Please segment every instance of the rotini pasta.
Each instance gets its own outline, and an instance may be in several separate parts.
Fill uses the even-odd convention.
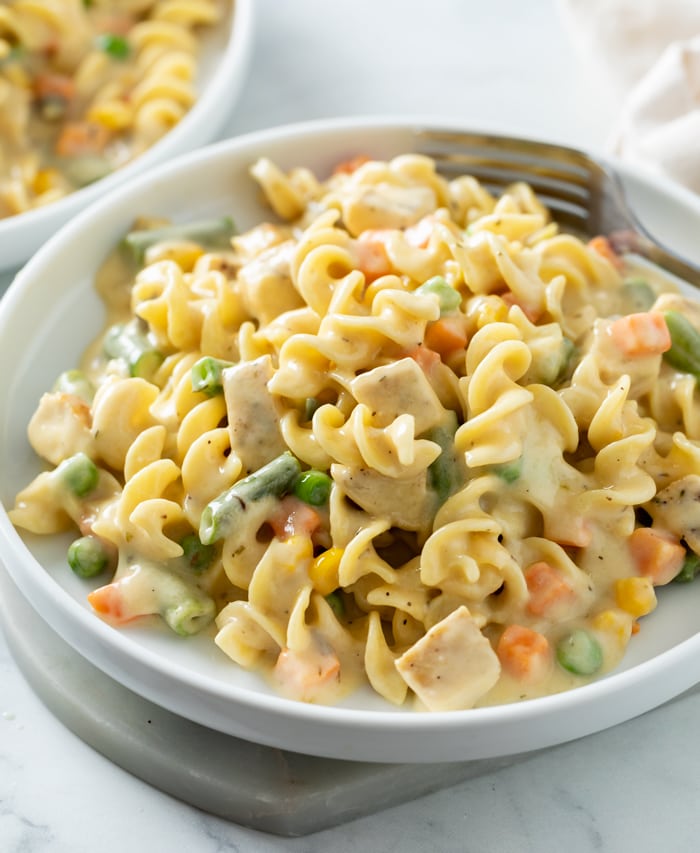
[[[148,0],[116,3],[105,0],[9,0],[0,7],[0,217],[7,217],[49,204],[119,168],[149,148],[182,119],[197,98],[198,33],[221,20],[225,0]]]
[[[42,398],[28,428],[29,441],[49,467],[18,495],[11,516],[17,526],[42,535],[77,528],[67,561],[79,575],[106,581],[87,595],[95,610],[113,624],[159,616],[180,635],[203,630],[236,665],[262,671],[283,695],[307,702],[334,703],[363,682],[391,703],[413,702],[418,709],[451,711],[567,690],[613,668],[656,601],[659,586],[692,578],[700,565],[700,527],[695,520],[700,491],[700,305],[677,292],[661,272],[616,255],[602,236],[588,242],[560,231],[527,185],[515,184],[495,199],[469,175],[446,181],[425,156],[404,155],[387,162],[356,159],[322,181],[303,168],[286,173],[264,158],[250,169],[282,224],[267,222],[236,236],[227,218],[181,226],[142,219],[101,272],[98,287],[111,313],[108,327],[86,354],[81,369],[65,372]],[[208,4],[163,1],[133,5],[135,13],[152,13],[133,36],[144,68],[167,64],[177,85],[141,86],[156,99],[187,93],[187,61],[163,46],[191,55],[190,25],[213,21]],[[26,37],[16,16],[29,5],[18,0],[0,22]]]

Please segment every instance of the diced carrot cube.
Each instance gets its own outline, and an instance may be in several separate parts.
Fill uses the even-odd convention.
[[[427,325],[424,340],[425,346],[443,356],[447,356],[456,350],[465,348],[468,340],[464,324],[464,318],[459,316],[449,316],[443,317]]]
[[[100,153],[108,143],[111,134],[105,126],[97,123],[89,122],[70,122],[65,124],[56,142],[56,152],[59,156],[72,157]]]
[[[320,526],[321,520],[318,512],[311,506],[293,495],[287,495],[280,501],[276,510],[268,521],[275,535],[281,539],[286,539],[296,535],[310,536]]]
[[[386,242],[392,231],[388,229],[370,229],[361,233],[356,242],[358,265],[359,270],[364,274],[367,282],[371,282],[380,277],[394,271],[386,249]]]
[[[608,329],[617,348],[626,355],[630,357],[662,354],[670,349],[672,344],[670,333],[663,315],[660,311],[650,311],[623,316],[613,322]]]
[[[425,345],[419,345],[406,354],[417,362],[426,375],[430,376],[430,374],[437,364],[442,361],[439,354]]]
[[[52,73],[45,73],[37,75],[33,84],[36,97],[40,100],[51,97],[59,97],[67,102],[72,100],[75,94],[75,84],[73,79],[67,75]]]
[[[109,617],[117,621],[123,620],[123,601],[120,589],[117,583],[110,583],[95,590],[88,594],[87,599],[96,612]]]
[[[667,584],[677,576],[683,565],[686,555],[686,550],[677,538],[665,531],[647,527],[641,527],[634,530],[628,540],[628,547],[640,575],[650,577],[655,586]]]
[[[608,238],[602,235],[598,235],[588,242],[588,246],[601,256],[611,263],[617,269],[621,271],[624,266],[623,261],[613,248]]]
[[[352,174],[361,166],[370,161],[369,157],[365,155],[356,155],[356,156],[340,162],[336,165],[333,171],[334,174]]]
[[[550,669],[552,656],[548,640],[540,633],[529,628],[513,624],[506,628],[499,639],[496,649],[496,653],[505,672],[519,680],[528,681],[537,681],[543,678]]]
[[[569,583],[563,578],[561,573],[544,561],[539,561],[528,566],[524,571],[524,576],[529,593],[529,598],[526,608],[529,613],[535,616],[543,616],[551,613],[554,608],[561,609],[568,606],[575,598],[575,592]]]

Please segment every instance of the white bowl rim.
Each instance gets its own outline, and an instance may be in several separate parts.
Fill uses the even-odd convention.
[[[634,711],[608,712],[605,724],[580,727],[574,738],[620,722],[665,702],[700,680],[700,663],[691,681],[677,674],[689,661],[700,660],[700,633],[622,672],[609,674],[597,681],[560,693],[515,703],[458,711],[425,713],[326,706],[301,703],[191,673],[150,651],[95,617],[62,591],[57,597],[54,581],[28,550],[0,504],[0,555],[13,581],[43,617],[55,627],[46,609],[54,608],[64,618],[95,637],[105,647],[112,648],[125,660],[135,663],[145,672],[165,676],[212,697],[282,718],[326,726],[388,734],[398,728],[406,735],[435,731],[469,733],[515,725],[536,719],[544,720],[610,703],[632,691],[636,703]],[[20,271],[0,303],[0,336],[16,301],[21,301],[23,286],[48,265],[57,247],[75,238],[89,221],[108,215],[110,209],[129,197],[137,199],[149,184],[182,171],[196,170],[199,164],[217,156],[249,150],[263,153],[267,143],[348,130],[396,129],[409,131],[424,128],[454,129],[496,135],[508,133],[505,129],[476,127],[467,122],[433,116],[400,116],[362,116],[315,120],[270,128],[219,142],[161,164],[138,182],[129,181],[70,221]],[[621,172],[692,208],[700,217],[700,199],[684,188],[607,158]],[[656,692],[656,699],[644,699],[644,683],[665,673],[668,688]],[[31,566],[31,572],[13,570],[14,562]],[[108,672],[99,659],[91,661]],[[560,736],[551,742],[563,742]]]

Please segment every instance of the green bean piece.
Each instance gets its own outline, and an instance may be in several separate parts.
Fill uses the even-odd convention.
[[[223,370],[234,365],[230,362],[208,356],[200,358],[192,367],[191,375],[193,391],[201,391],[205,393],[209,396],[215,396],[223,392]]]
[[[212,563],[216,553],[216,547],[212,545],[203,545],[196,533],[192,533],[185,536],[180,542],[184,552],[183,556],[189,568],[195,572],[200,573],[205,571]]]
[[[667,311],[664,316],[671,338],[672,345],[670,349],[664,353],[663,358],[671,365],[680,371],[693,375],[696,379],[700,378],[700,333],[684,315],[676,311]]]
[[[300,463],[288,450],[249,476],[239,481],[208,504],[203,510],[200,522],[199,535],[200,541],[205,545],[209,545],[225,537],[244,521],[246,511],[250,504],[271,496],[278,498],[289,492],[301,471]]]
[[[306,503],[312,506],[321,506],[327,503],[329,499],[333,482],[330,476],[324,472],[314,469],[310,469],[300,474],[296,479],[292,488],[292,492],[299,498]]]
[[[337,590],[325,596],[325,599],[330,606],[336,616],[340,618],[345,615],[345,606],[344,601],[339,591]]]
[[[322,405],[318,399],[310,397],[305,399],[304,404],[304,422],[308,422],[312,420],[314,414],[318,408]]]
[[[103,347],[106,355],[111,358],[120,358],[126,362],[131,376],[151,380],[165,358],[145,333],[132,323],[125,324],[117,324],[108,329],[103,342]]]
[[[675,582],[686,583],[693,581],[697,574],[700,573],[700,556],[690,551],[688,551],[681,569],[674,579]]]
[[[576,346],[572,340],[565,336],[562,339],[560,365],[559,370],[555,378],[553,385],[557,385],[567,378],[572,371],[572,365],[576,357],[578,350]]]
[[[523,461],[523,457],[521,456],[512,461],[493,466],[494,473],[496,474],[507,483],[511,484],[519,479],[522,473]]]
[[[452,313],[461,305],[461,295],[441,276],[435,276],[425,282],[416,289],[415,293],[422,294],[434,294],[438,296],[441,315]]]
[[[592,634],[583,629],[577,629],[561,640],[557,646],[556,655],[558,663],[566,670],[574,674],[587,676],[596,673],[603,664],[603,653],[600,644]]]
[[[621,289],[625,307],[630,309],[627,313],[639,313],[648,311],[652,306],[656,300],[656,294],[646,280],[639,278],[631,278],[624,281]]]
[[[162,616],[167,625],[177,634],[184,637],[194,635],[211,622],[215,614],[215,606],[213,601],[203,594],[199,596],[193,596],[185,598],[177,603],[166,607],[162,612]]]
[[[131,251],[136,261],[142,263],[147,249],[160,242],[174,240],[188,240],[198,243],[204,247],[215,248],[230,248],[230,241],[236,232],[233,220],[226,216],[216,219],[211,219],[179,225],[173,225],[152,229],[133,230],[126,235],[124,242]]]
[[[571,370],[573,360],[577,350],[573,342],[564,335],[553,349],[549,348],[543,350],[533,358],[532,370],[528,374],[529,378],[527,381],[546,385],[550,387],[555,387],[567,377]]]
[[[100,539],[93,535],[89,534],[73,541],[67,550],[67,560],[70,567],[75,574],[82,578],[92,578],[105,571],[112,561],[110,553]]]
[[[54,384],[53,389],[54,391],[73,395],[90,404],[94,396],[94,387],[83,372],[77,369],[73,369],[61,373]]]
[[[121,60],[128,58],[131,52],[131,48],[127,38],[121,35],[110,33],[102,33],[97,37],[96,42],[97,48],[114,59]]]
[[[426,432],[425,437],[441,446],[442,453],[431,463],[428,469],[428,485],[435,493],[440,505],[456,490],[459,480],[459,472],[454,449],[454,439],[458,425],[457,416],[450,410],[444,422],[436,426]]]
[[[64,460],[58,465],[56,472],[59,482],[75,496],[83,499],[95,489],[99,481],[99,470],[93,461],[83,452],[80,452]]]

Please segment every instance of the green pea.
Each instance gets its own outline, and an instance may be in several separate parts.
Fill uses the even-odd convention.
[[[77,539],[69,546],[67,554],[68,564],[75,574],[82,578],[91,578],[101,573],[107,568],[111,561],[110,555],[103,543],[99,538],[93,535],[88,535]]]
[[[603,654],[601,646],[595,637],[589,632],[583,629],[577,629],[561,640],[557,646],[556,655],[558,663],[565,669],[573,674],[586,676],[595,674],[603,664]]]
[[[185,637],[195,634],[211,622],[214,616],[215,605],[213,601],[206,596],[193,594],[165,608],[162,613],[162,617],[170,628],[179,635]]]
[[[438,296],[441,315],[453,312],[461,305],[461,295],[441,276],[434,276],[415,290],[416,294],[434,294]]]
[[[651,287],[646,280],[637,278],[631,278],[626,280],[622,286],[622,293],[625,305],[631,309],[630,313],[649,311],[656,299],[656,295]]]
[[[311,469],[300,474],[295,481],[293,488],[293,493],[299,498],[305,502],[313,506],[321,506],[328,502],[333,482],[330,476],[321,471]]]
[[[64,486],[78,498],[85,497],[96,488],[99,481],[99,470],[92,460],[84,453],[80,452],[61,462],[56,471],[59,481]]]
[[[125,60],[131,54],[131,48],[129,42],[124,36],[110,33],[103,33],[97,37],[96,44],[99,49],[114,59],[121,60]]]

